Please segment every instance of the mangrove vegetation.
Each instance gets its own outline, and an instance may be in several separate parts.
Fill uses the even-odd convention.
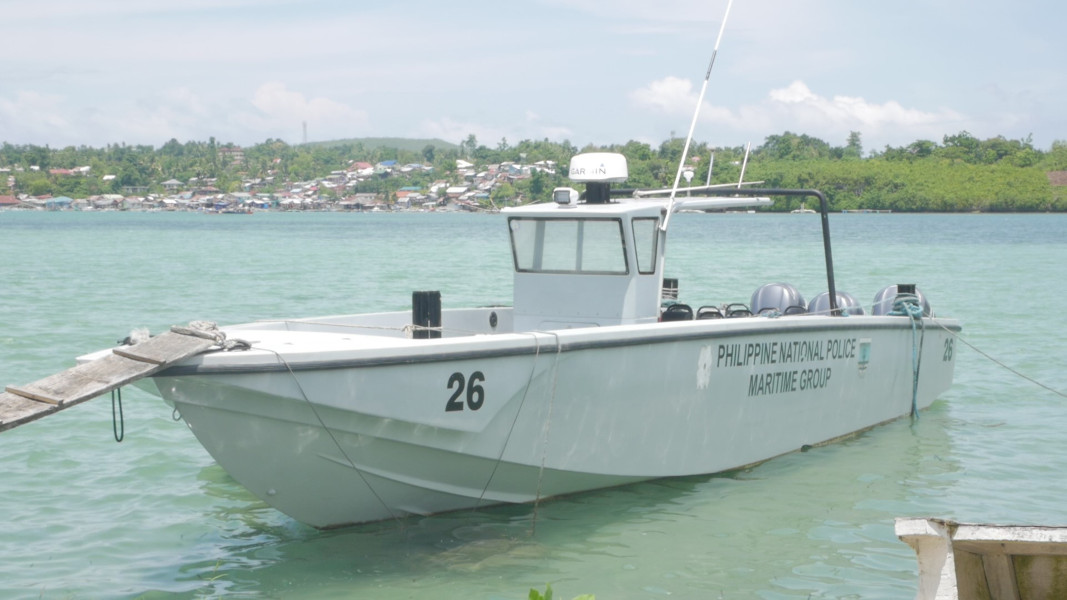
[[[673,137],[656,146],[634,140],[619,145],[575,147],[568,142],[524,140],[512,145],[504,138],[493,146],[483,145],[472,135],[455,145],[441,140],[362,139],[294,145],[273,138],[245,148],[210,140],[182,142],[173,139],[160,146],[114,144],[101,148],[0,145],[0,166],[12,195],[87,197],[100,194],[140,194],[173,192],[176,184],[187,190],[207,184],[218,191],[283,191],[294,182],[313,180],[360,166],[421,165],[418,169],[386,169],[350,191],[380,193],[387,198],[398,189],[427,189],[433,182],[460,185],[466,174],[504,164],[540,166],[499,184],[491,191],[492,201],[525,202],[548,200],[554,186],[566,185],[566,164],[578,151],[614,151],[627,156],[631,173],[627,187],[665,187],[674,183],[685,140]],[[1067,141],[1057,141],[1047,150],[1035,148],[1030,139],[977,138],[964,131],[937,141],[919,140],[907,145],[865,152],[860,134],[854,131],[840,147],[811,136],[789,132],[770,136],[747,154],[744,147],[713,147],[695,140],[685,165],[694,186],[706,182],[710,167],[712,183],[737,182],[743,167],[745,181],[763,181],[765,186],[813,188],[826,192],[833,210],[865,209],[904,212],[1026,212],[1067,210]],[[779,201],[772,210],[792,210],[796,205]]]

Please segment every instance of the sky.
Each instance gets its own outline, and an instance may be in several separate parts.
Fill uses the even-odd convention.
[[[866,153],[965,132],[979,138],[1030,139],[1039,150],[1067,137],[1066,3],[1050,0],[1013,2],[981,0],[735,0],[726,15],[728,0],[531,0],[523,1],[191,0],[0,0],[0,143],[60,147],[120,144],[161,146],[169,140],[231,143],[246,146],[276,138],[296,145],[306,141],[369,137],[439,138],[457,144],[472,135],[489,148],[526,139],[602,145],[641,141],[656,146],[672,136],[685,137],[696,113],[695,140],[717,146],[761,145],[768,136],[790,131],[844,147],[851,131],[859,132]],[[699,113],[696,105],[725,15],[726,22]]]

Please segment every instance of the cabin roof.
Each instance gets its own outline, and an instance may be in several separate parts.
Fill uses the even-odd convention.
[[[508,207],[501,211],[511,216],[528,216],[569,218],[630,215],[635,216],[657,216],[667,207],[662,201],[654,200],[628,200],[628,201],[597,204],[560,205],[553,202],[529,205],[520,207]]]

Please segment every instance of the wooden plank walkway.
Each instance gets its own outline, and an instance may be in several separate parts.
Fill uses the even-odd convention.
[[[16,427],[101,395],[137,380],[151,375],[175,363],[202,352],[216,344],[214,339],[182,334],[170,331],[133,346],[125,346],[114,349],[113,353],[99,359],[85,363],[23,386],[9,386],[0,395],[0,432]]]
[[[1067,527],[1012,525],[970,524],[931,518],[896,518],[895,534],[916,551],[919,567],[919,590],[915,600],[951,600],[978,598],[990,600],[1019,600],[1064,598],[1067,591]]]

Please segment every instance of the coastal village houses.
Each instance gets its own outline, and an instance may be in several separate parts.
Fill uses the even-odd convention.
[[[434,171],[432,166],[414,163],[402,164],[395,160],[385,160],[374,164],[364,161],[353,161],[344,169],[314,180],[276,182],[273,170],[264,178],[248,178],[241,180],[240,191],[227,193],[215,186],[216,180],[194,178],[184,182],[174,178],[156,182],[150,186],[121,186],[121,194],[101,194],[83,198],[32,196],[15,189],[15,176],[9,175],[8,182],[13,194],[0,196],[0,209],[61,210],[187,210],[217,212],[247,212],[259,210],[481,210],[491,206],[490,197],[495,186],[529,177],[535,172],[555,173],[556,164],[549,160],[531,164],[505,163],[479,166],[461,158],[455,162],[454,180],[436,179],[428,186],[400,185],[392,193],[359,191],[360,183],[373,181],[378,188],[381,180],[393,178],[407,179],[414,174]],[[240,165],[245,159],[243,148],[225,145],[217,150],[220,161],[227,165]],[[71,168],[51,168],[47,173],[53,178],[94,176],[89,166]],[[116,174],[105,174],[99,177],[101,184],[113,185]],[[0,165],[0,172],[12,173],[13,168]],[[41,171],[39,167],[30,166],[30,171]]]

